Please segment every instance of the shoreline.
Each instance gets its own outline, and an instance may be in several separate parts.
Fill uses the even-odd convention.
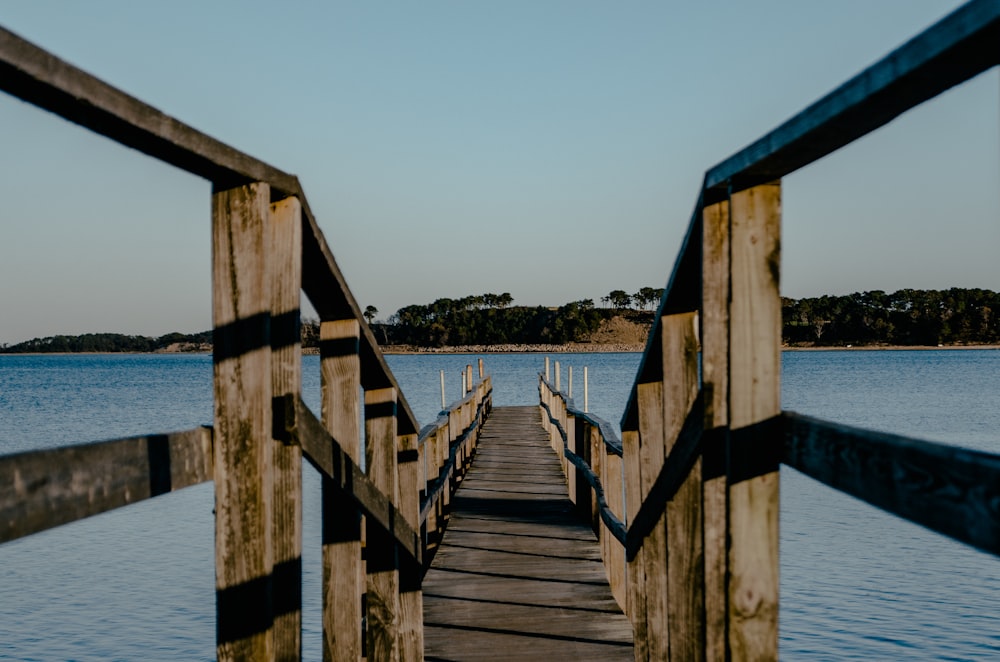
[[[617,343],[580,343],[564,345],[520,344],[514,345],[472,345],[425,348],[413,346],[379,346],[383,355],[484,354],[557,354],[590,353],[644,353],[645,345]],[[973,345],[868,345],[846,346],[801,346],[781,345],[781,352],[848,351],[922,351],[945,350],[1000,350],[1000,344],[977,344]],[[200,349],[189,351],[119,352],[0,352],[0,356],[62,356],[85,355],[212,355],[211,350]],[[319,348],[302,348],[303,355],[319,355]]]

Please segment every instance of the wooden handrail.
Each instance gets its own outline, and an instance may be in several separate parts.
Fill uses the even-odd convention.
[[[0,543],[8,541],[186,487],[213,480],[212,429],[203,427],[181,432],[135,437],[0,456],[0,475],[6,478],[0,482]]]
[[[884,510],[992,554],[1000,554],[1000,454],[987,453],[829,422],[789,412],[782,412],[783,432],[782,462],[831,487],[861,499]]]

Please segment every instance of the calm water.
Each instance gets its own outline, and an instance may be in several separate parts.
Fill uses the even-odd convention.
[[[786,469],[782,474],[781,547],[781,656],[790,660],[899,659],[1000,659],[1000,561],[887,515]],[[208,483],[0,546],[0,660],[214,660],[214,596],[212,490]],[[0,453],[159,431],[185,429],[211,421],[211,359],[207,356],[139,356],[0,356]],[[785,409],[999,453],[1000,351],[806,352],[784,354],[783,397]],[[445,355],[387,357],[420,423],[432,421],[440,407],[439,370],[446,370],[448,401],[458,398],[459,371],[476,357]],[[582,404],[582,366],[590,366],[590,409],[616,425],[640,358],[634,354],[559,355],[562,366],[574,365],[575,395]],[[304,589],[304,652],[306,660],[320,658],[318,477],[306,466]],[[543,363],[540,355],[486,355],[487,370],[493,374],[496,405],[533,404],[537,398],[535,377]],[[317,357],[304,357],[304,394],[317,408],[319,385]]]

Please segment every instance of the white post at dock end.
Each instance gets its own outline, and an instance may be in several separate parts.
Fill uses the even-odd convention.
[[[546,381],[550,381],[550,359],[547,355],[544,359],[544,373]]]
[[[561,370],[559,361],[554,361],[555,383],[555,388],[556,392],[561,391]]]
[[[567,369],[568,371],[568,397],[572,398],[573,394],[573,367],[569,365]]]
[[[479,378],[483,380],[484,374],[484,366],[483,359],[480,357],[478,360],[478,370]]]
[[[584,366],[583,370],[584,390],[584,412],[589,413],[588,373],[588,367]]]
[[[447,405],[446,401],[445,380],[445,372],[442,368],[440,371],[440,378],[441,400],[441,410],[444,411]]]

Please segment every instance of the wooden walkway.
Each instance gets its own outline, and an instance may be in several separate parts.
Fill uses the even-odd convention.
[[[573,513],[560,465],[548,442],[537,406],[495,408],[483,431],[475,461],[456,496],[447,530],[423,585],[426,660],[520,659],[633,660],[632,628],[610,593],[594,532]]]

